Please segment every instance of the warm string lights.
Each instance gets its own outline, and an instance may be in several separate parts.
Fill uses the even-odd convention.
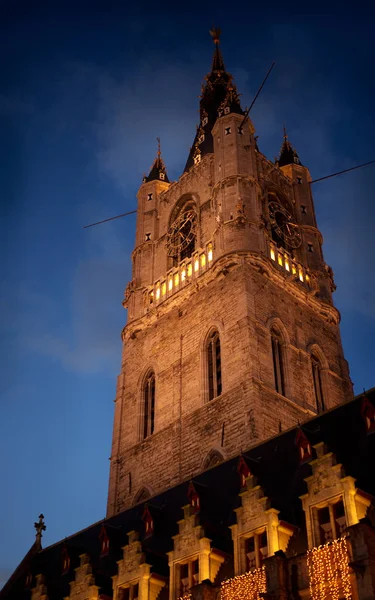
[[[340,598],[344,598],[348,600],[352,599],[352,592],[349,569],[349,555],[346,537],[341,537],[326,544],[309,550],[307,554],[307,561],[309,574],[310,592],[312,600],[340,600]]]
[[[262,594],[266,593],[266,570],[264,565],[263,567],[255,569],[246,573],[224,581],[221,585],[221,600],[260,600]]]
[[[177,599],[179,600],[191,600],[192,598],[192,594],[189,592],[188,592],[184,594]]]

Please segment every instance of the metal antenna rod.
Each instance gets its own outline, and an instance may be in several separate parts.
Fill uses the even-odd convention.
[[[133,210],[113,217],[102,220],[98,222],[93,223],[85,226],[83,226],[83,229],[98,225],[103,223],[117,219],[128,215],[133,214],[137,212],[137,210]]]
[[[273,62],[264,79],[255,96],[250,106],[246,111],[242,122],[240,126],[240,130],[242,128],[244,123],[257,99],[269,76],[275,64],[275,62]]]
[[[370,165],[375,163],[375,159],[366,163],[340,171],[311,181],[311,184],[334,177],[335,176],[351,171]]]

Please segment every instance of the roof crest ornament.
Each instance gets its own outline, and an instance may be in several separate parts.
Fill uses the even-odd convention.
[[[46,526],[44,522],[44,515],[40,513],[39,517],[39,521],[34,523],[34,527],[36,530],[36,543],[39,548],[41,548],[41,546],[42,532],[46,530]]]

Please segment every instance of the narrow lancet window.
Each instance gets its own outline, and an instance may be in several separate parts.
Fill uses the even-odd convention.
[[[272,348],[273,364],[274,372],[275,388],[278,393],[285,395],[285,382],[283,364],[283,348],[282,341],[279,335],[275,331],[271,331],[271,336]]]
[[[222,392],[221,360],[220,338],[217,331],[213,331],[208,340],[207,352],[208,366],[208,377],[209,397],[209,401],[223,393]]]
[[[315,355],[311,355],[312,371],[314,390],[316,405],[318,412],[321,412],[325,410],[323,392],[322,382],[321,375],[321,363],[319,359]]]
[[[154,430],[155,410],[155,376],[153,372],[147,376],[144,386],[143,401],[144,405],[143,426],[143,439],[153,434]]]

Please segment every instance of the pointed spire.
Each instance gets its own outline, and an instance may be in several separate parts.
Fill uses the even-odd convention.
[[[36,540],[35,544],[40,548],[42,547],[41,542],[42,536],[42,532],[46,530],[46,526],[44,522],[44,515],[40,513],[39,517],[39,521],[34,523],[34,527],[36,530]]]
[[[215,43],[215,48],[212,65],[212,72],[222,71],[225,72],[225,68],[223,58],[219,48],[221,31],[220,28],[213,28],[209,32],[213,39],[214,45]]]
[[[191,168],[194,164],[197,164],[204,155],[213,152],[213,146],[212,129],[217,119],[222,116],[231,113],[244,114],[240,104],[239,94],[238,93],[232,77],[225,69],[223,58],[219,46],[221,32],[219,28],[212,28],[209,33],[213,39],[215,46],[211,72],[206,77],[201,91],[200,102],[200,122],[184,171],[185,172]]]
[[[295,164],[302,165],[302,164],[296,151],[290,142],[288,138],[287,131],[284,124],[283,130],[284,128],[283,142],[280,151],[279,158],[275,161],[279,167],[285,166],[291,164]]]
[[[143,181],[144,183],[149,181],[160,180],[169,183],[169,181],[165,165],[161,155],[161,150],[160,139],[161,138],[157,137],[158,148],[157,151],[157,155],[148,176],[144,176]]]

